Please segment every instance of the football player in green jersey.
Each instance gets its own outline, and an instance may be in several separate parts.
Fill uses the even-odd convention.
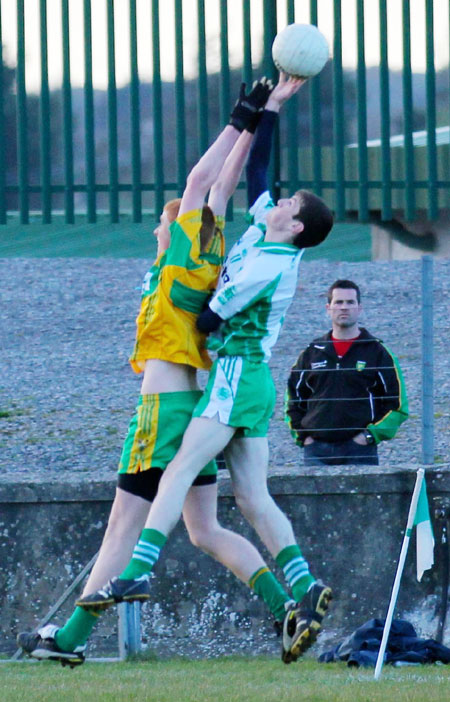
[[[155,563],[168,535],[179,519],[188,489],[203,465],[225,447],[237,504],[283,570],[295,601],[284,619],[282,657],[287,664],[295,660],[307,650],[316,638],[332,595],[331,590],[313,577],[298,545],[290,522],[271,497],[267,487],[268,451],[267,430],[275,399],[274,388],[267,362],[278,335],[287,309],[295,293],[298,266],[303,248],[319,244],[329,233],[333,220],[331,212],[321,199],[306,191],[297,191],[292,197],[280,199],[275,206],[266,187],[272,131],[281,105],[298,90],[303,81],[282,76],[268,100],[253,143],[247,168],[250,211],[254,222],[227,257],[220,286],[209,305],[198,319],[199,330],[218,332],[210,344],[218,353],[203,396],[195,410],[179,451],[166,470],[132,559],[119,578],[132,582],[143,582]]]

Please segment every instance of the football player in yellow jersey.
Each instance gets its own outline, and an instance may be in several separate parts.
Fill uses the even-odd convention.
[[[246,96],[243,88],[228,125],[190,173],[181,201],[172,201],[166,205],[155,233],[158,240],[158,257],[144,281],[135,348],[130,360],[135,372],[143,371],[143,380],[136,414],[131,422],[120,460],[118,486],[107,528],[98,558],[84,589],[80,604],[94,604],[94,611],[86,611],[79,605],[62,629],[50,624],[36,632],[19,634],[18,643],[31,657],[58,661],[73,666],[83,663],[87,639],[98,617],[98,611],[115,602],[139,599],[139,587],[147,596],[148,576],[128,593],[126,580],[112,578],[123,570],[142,531],[164,469],[175,454],[201,393],[197,386],[196,369],[210,367],[210,360],[204,348],[204,338],[195,327],[195,321],[209,294],[215,287],[224,251],[222,231],[226,206],[239,180],[250,146],[259,115],[270,93],[270,87],[263,79]],[[217,520],[217,468],[213,460],[199,474],[188,493],[182,514],[192,542],[222,563],[263,598],[278,621],[282,621],[290,599],[268,568],[257,550],[244,538],[220,526]],[[97,605],[91,601],[110,577],[109,583]],[[155,555],[143,545],[143,558],[150,561]],[[207,207],[203,204],[211,188]]]
[[[294,601],[289,607],[283,622],[282,659],[286,664],[296,660],[315,642],[332,597],[331,588],[314,577],[296,539],[291,522],[272,498],[267,486],[268,456],[267,431],[275,400],[274,386],[268,365],[270,354],[296,290],[298,267],[303,248],[320,244],[332,228],[333,216],[326,204],[311,192],[299,191],[290,198],[281,198],[275,206],[268,189],[268,172],[272,136],[280,106],[300,88],[304,81],[282,75],[268,100],[251,147],[247,168],[247,187],[252,223],[229,253],[222,272],[219,289],[197,319],[197,325],[203,332],[218,330],[209,347],[218,352],[204,393],[185,432],[180,450],[167,466],[132,558],[118,579],[132,599],[133,584],[140,599],[151,596],[151,588],[147,580],[169,534],[177,522],[184,506],[187,493],[202,466],[224,448],[237,505],[263,542],[284,574]],[[108,585],[81,602],[86,608],[102,602],[107,606],[115,602],[114,594],[120,589]],[[254,586],[258,592],[260,576]]]
[[[223,236],[224,220],[222,216],[214,216],[209,206],[204,205],[202,210],[194,210],[176,218],[169,226],[169,237],[162,236],[163,244],[169,240],[170,244],[166,251],[161,251],[154,265],[144,279],[141,307],[137,322],[136,344],[130,360],[133,369],[138,373],[145,369],[146,360],[156,358],[195,368],[210,369],[211,362],[205,347],[205,336],[197,330],[195,322],[199,313],[214,290],[224,255],[224,240]],[[170,213],[178,215],[181,199],[168,202],[164,210],[159,230],[163,227],[166,217],[170,220]]]

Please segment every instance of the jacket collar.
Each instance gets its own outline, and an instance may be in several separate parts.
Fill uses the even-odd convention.
[[[332,334],[332,329],[324,335],[315,339],[311,342],[310,347],[319,347],[328,355],[336,356],[335,350],[331,340]],[[382,341],[377,337],[375,337],[363,327],[360,327],[360,334],[358,338],[359,342],[363,341],[367,341],[367,342],[375,340],[378,341]]]

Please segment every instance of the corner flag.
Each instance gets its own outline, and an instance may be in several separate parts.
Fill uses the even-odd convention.
[[[417,472],[415,485],[410,505],[407,523],[392,591],[381,642],[376,664],[374,678],[378,680],[381,673],[387,643],[399,590],[401,578],[406,558],[409,542],[414,526],[417,526],[417,580],[421,580],[424,571],[432,567],[434,560],[434,539],[431,524],[426,489],[424,468],[420,468]]]
[[[417,575],[417,580],[421,581],[424,571],[430,569],[434,563],[434,537],[430,517],[425,478],[424,478],[421,487],[413,526],[417,526],[416,533],[416,553]]]

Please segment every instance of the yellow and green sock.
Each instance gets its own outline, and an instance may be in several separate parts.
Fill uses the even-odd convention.
[[[267,566],[259,569],[252,575],[249,581],[249,587],[255,591],[264,601],[277,621],[283,621],[286,612],[285,605],[291,599],[287,594],[282,586]]]

